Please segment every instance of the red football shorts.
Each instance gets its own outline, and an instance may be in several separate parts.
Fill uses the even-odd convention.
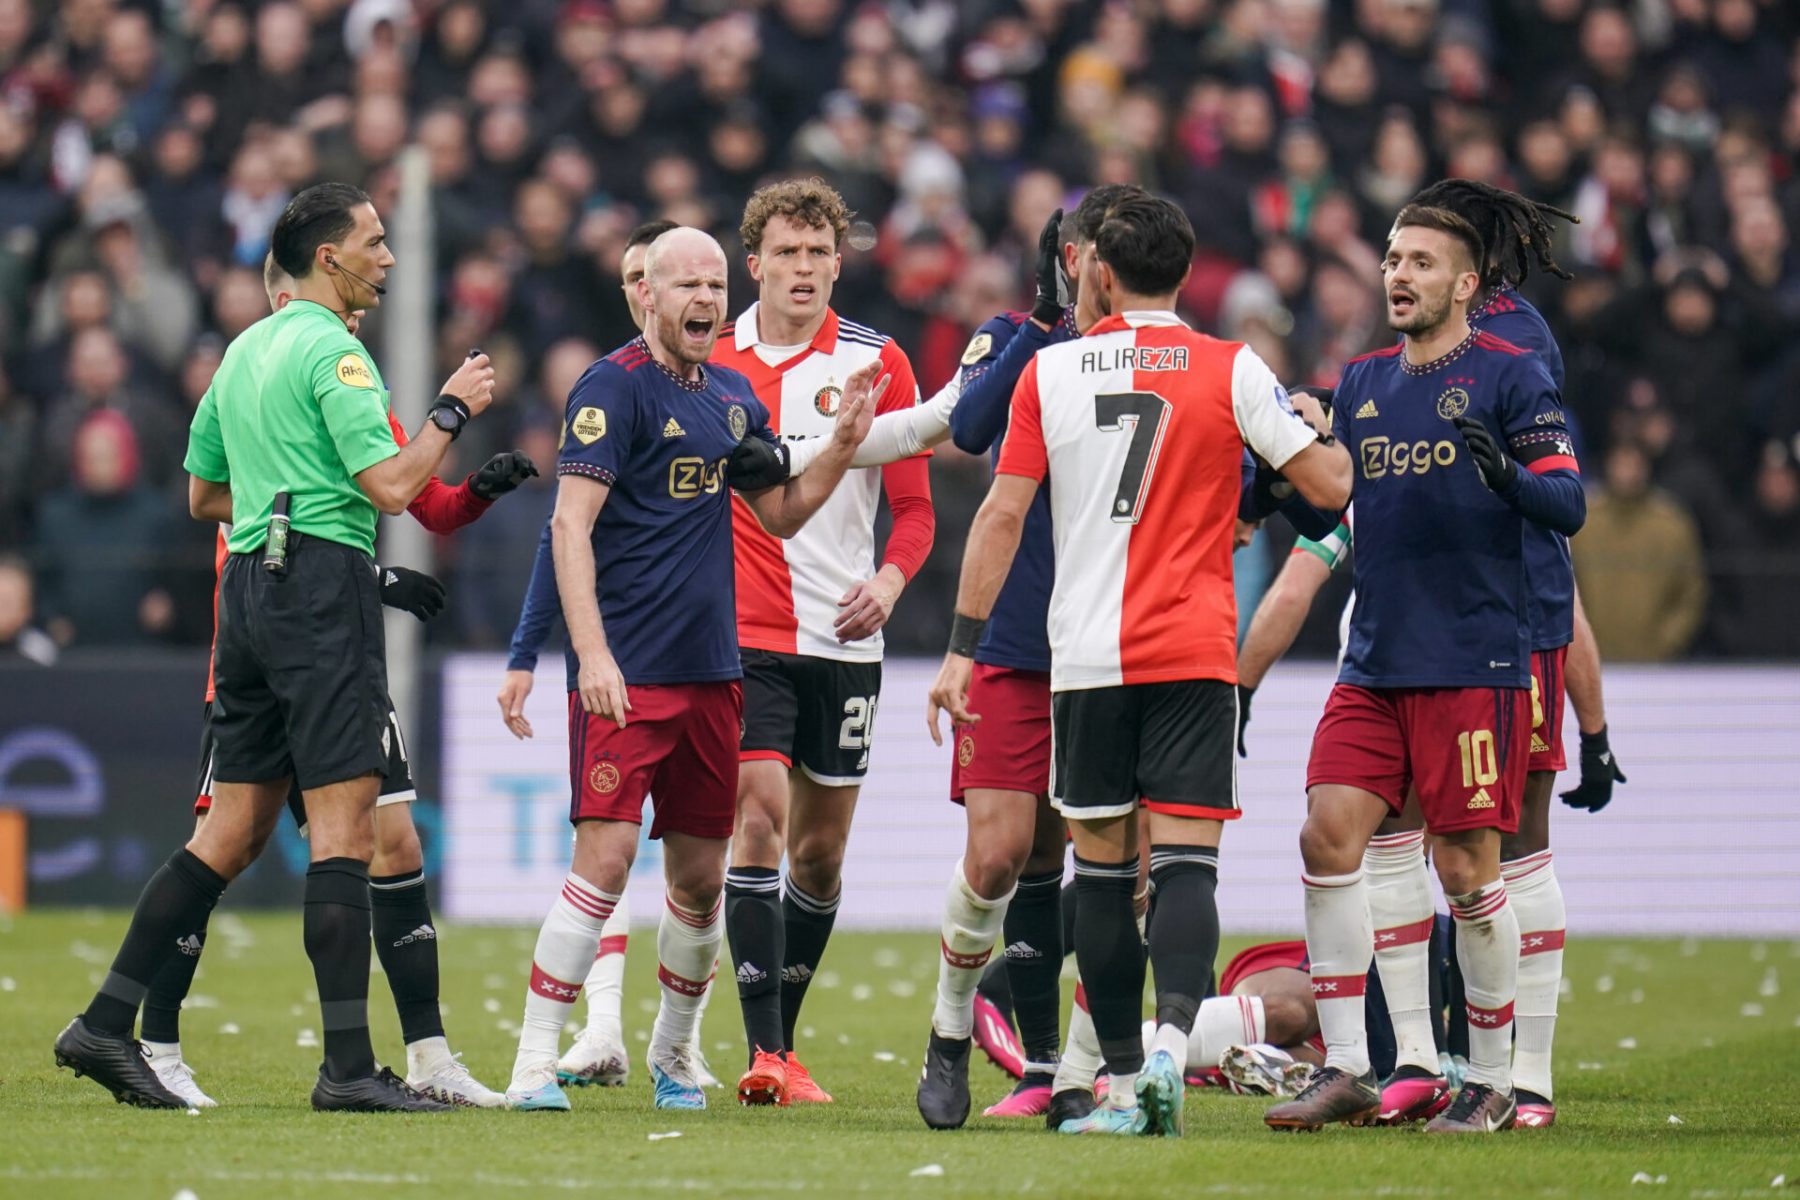
[[[1051,697],[1049,673],[975,663],[968,700],[969,710],[982,718],[977,723],[953,727],[955,749],[951,779],[951,799],[961,805],[966,789],[995,789],[1042,795],[1048,793],[1051,762]]]
[[[1564,672],[1568,650],[1566,645],[1552,650],[1534,651],[1532,657],[1532,731],[1528,770],[1558,772],[1567,768],[1563,739],[1563,724],[1566,694]]]
[[[1308,768],[1307,787],[1329,784],[1353,786],[1379,795],[1396,815],[1401,813],[1409,786],[1417,788],[1428,831],[1441,834],[1483,828],[1517,832],[1529,758],[1530,734],[1530,692],[1521,688],[1457,688],[1371,689],[1340,683],[1335,685],[1315,734]]]
[[[585,713],[578,693],[569,693],[569,735],[572,794],[570,820],[601,819],[642,823],[643,803],[648,796],[654,813],[649,836],[659,838],[667,831],[708,838],[728,838],[734,829],[743,692],[737,680],[691,684],[630,686],[628,723],[622,730],[613,720]]]
[[[1252,976],[1269,970],[1281,968],[1308,971],[1310,965],[1305,940],[1293,940],[1252,945],[1239,952],[1229,962],[1219,977],[1218,994],[1222,996],[1232,995],[1240,983]]]

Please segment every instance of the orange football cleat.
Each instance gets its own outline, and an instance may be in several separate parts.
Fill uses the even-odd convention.
[[[819,1086],[793,1053],[789,1052],[785,1062],[787,1085],[787,1095],[790,1102],[799,1103],[833,1103],[833,1097]]]
[[[758,1049],[748,1070],[741,1076],[737,1086],[737,1093],[740,1104],[747,1106],[786,1106],[790,1103],[793,1068],[784,1062],[778,1054]]]

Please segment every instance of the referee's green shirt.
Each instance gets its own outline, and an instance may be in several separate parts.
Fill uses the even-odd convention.
[[[370,356],[337,315],[317,303],[296,300],[248,328],[231,343],[192,420],[184,468],[194,476],[232,487],[232,527],[227,546],[232,553],[251,553],[264,544],[276,493],[290,493],[290,528],[372,553],[379,512],[355,481],[354,475],[400,452],[388,420],[388,394]]]

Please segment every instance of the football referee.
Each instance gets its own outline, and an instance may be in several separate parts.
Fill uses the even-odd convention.
[[[209,818],[148,882],[110,971],[87,1009],[56,1039],[56,1062],[97,1080],[121,1101],[148,1107],[182,1106],[152,1075],[132,1035],[137,1012],[165,948],[199,931],[225,888],[265,847],[293,781],[303,790],[312,859],[305,883],[304,939],[320,999],[325,1058],[311,1101],[318,1110],[439,1111],[449,1107],[417,1095],[388,1070],[376,1071],[367,1020],[373,818],[388,736],[384,634],[372,552],[378,511],[397,515],[421,491],[464,424],[490,404],[494,374],[485,355],[472,356],[446,383],[423,430],[402,449],[389,431],[387,394],[371,357],[345,326],[349,314],[378,306],[395,259],[369,196],[348,184],[328,183],[308,188],[287,204],[272,233],[272,253],[295,282],[294,301],[235,338],[194,415],[186,461],[193,514],[217,513],[228,496],[232,521],[218,601],[214,704],[215,784]]]

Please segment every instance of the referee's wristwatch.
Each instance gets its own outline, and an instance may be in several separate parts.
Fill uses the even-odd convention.
[[[464,402],[455,396],[444,394],[439,396],[428,413],[428,418],[440,429],[446,433],[454,440],[459,436],[462,429],[471,416],[470,410]]]

